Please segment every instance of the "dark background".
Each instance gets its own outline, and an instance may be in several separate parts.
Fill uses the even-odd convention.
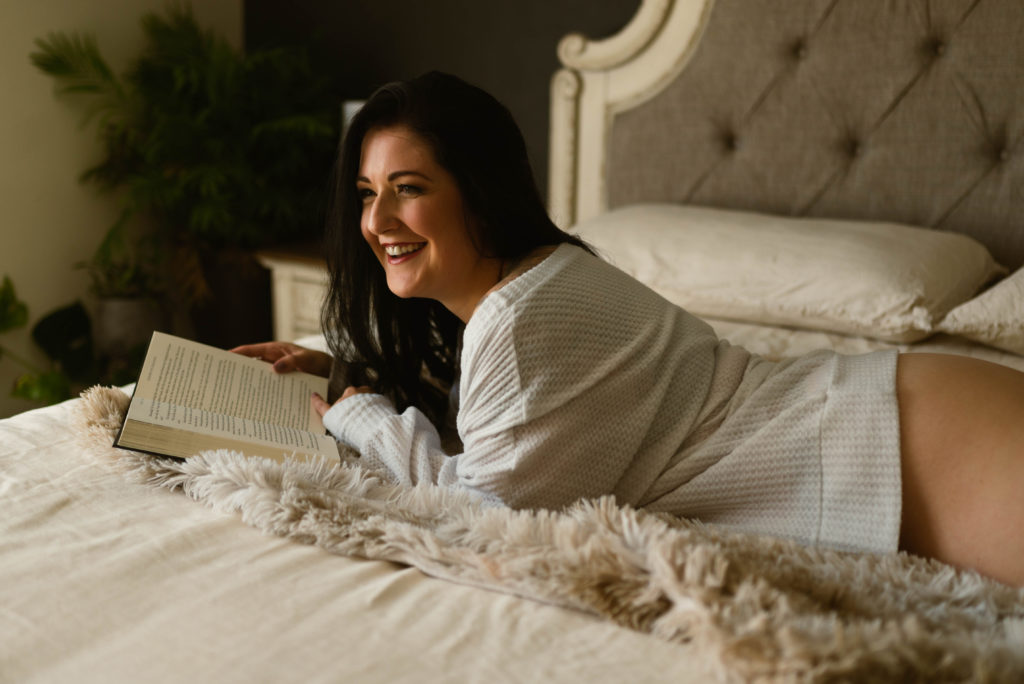
[[[245,0],[245,47],[252,49],[284,44],[304,44],[324,71],[334,79],[340,96],[345,99],[365,99],[376,87],[388,81],[409,78],[433,69],[450,72],[489,91],[509,108],[523,131],[541,192],[547,197],[548,134],[550,98],[548,90],[551,77],[559,66],[556,51],[558,41],[569,32],[578,32],[595,40],[617,33],[636,13],[641,0],[297,0]]]

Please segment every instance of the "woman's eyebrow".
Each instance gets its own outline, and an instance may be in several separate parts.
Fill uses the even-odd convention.
[[[405,176],[416,176],[428,181],[433,181],[430,177],[420,172],[411,170],[401,170],[390,173],[386,179],[391,182],[398,178]],[[370,181],[366,176],[358,176],[356,180],[359,182],[364,182],[369,183]]]

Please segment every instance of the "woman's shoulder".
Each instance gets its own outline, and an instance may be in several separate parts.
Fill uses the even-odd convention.
[[[532,251],[524,257],[507,265],[505,275],[485,296],[501,292],[507,301],[517,301],[524,294],[535,289],[568,268],[577,268],[590,261],[605,263],[586,250],[571,243],[564,243],[556,245],[545,245]]]
[[[502,270],[502,277],[492,288],[485,293],[484,297],[498,291],[543,262],[556,251],[559,245],[547,245],[536,249],[519,259],[505,263]]]
[[[677,315],[681,310],[645,285],[605,260],[576,245],[565,243],[553,248],[538,250],[520,263],[501,286],[493,289],[482,299],[466,327],[467,339],[505,335],[529,327],[531,337],[545,335],[535,327],[601,329],[605,327],[636,326],[646,327],[653,322],[664,321],[670,314]]]
[[[567,243],[560,246],[534,270],[537,275],[525,284],[524,303],[531,300],[539,302],[561,301],[570,302],[582,298],[598,306],[608,306],[619,300],[647,305],[657,304],[658,308],[667,302],[648,287],[611,263],[581,247]]]
[[[670,312],[678,308],[628,274],[587,250],[572,244],[563,244],[516,278],[485,299],[481,318],[501,319],[504,325],[519,332],[528,332],[531,339],[545,338],[556,329],[564,329],[578,336],[587,331],[591,333],[609,328],[626,328],[647,327],[648,322],[664,321]]]
[[[569,243],[538,248],[512,266],[508,274],[494,287],[485,294],[467,324],[464,333],[465,350],[472,353],[482,347],[494,349],[511,343],[511,338],[524,310],[530,310],[538,294],[548,291],[551,280],[573,260],[576,252],[590,256],[587,252]]]
[[[499,315],[522,299],[523,295],[533,289],[553,272],[559,270],[562,261],[561,254],[570,244],[543,246],[532,251],[524,257],[506,265],[501,279],[489,291],[488,289],[466,327],[479,327],[480,323]]]

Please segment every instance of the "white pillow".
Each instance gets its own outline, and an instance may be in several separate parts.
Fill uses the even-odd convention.
[[[912,342],[934,332],[934,324],[953,307],[969,299],[989,278],[1003,270],[980,243],[964,235],[902,225],[857,221],[794,218],[670,204],[640,204],[616,209],[579,224],[575,229],[606,258],[675,303],[697,315],[768,324],[801,327],[874,337],[893,342]]]
[[[978,296],[955,308],[942,320],[938,327],[940,331],[963,336],[1001,349],[1024,354],[1024,267]]]

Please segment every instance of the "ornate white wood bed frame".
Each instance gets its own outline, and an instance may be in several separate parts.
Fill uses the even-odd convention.
[[[611,118],[618,112],[632,107],[657,93],[681,71],[695,51],[715,0],[644,0],[631,21],[618,33],[603,40],[591,40],[578,33],[568,34],[558,44],[558,56],[564,67],[556,72],[551,81],[551,111],[549,161],[549,209],[553,220],[564,229],[604,211],[608,208],[605,181],[606,156]]]

